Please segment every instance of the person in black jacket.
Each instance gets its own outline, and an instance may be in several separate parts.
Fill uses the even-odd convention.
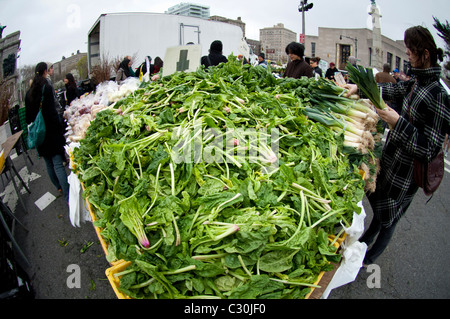
[[[64,79],[64,80],[66,91],[66,105],[70,107],[71,102],[77,98],[79,97],[77,84],[76,83],[74,77],[71,73],[67,73]]]
[[[310,59],[310,64],[314,71],[314,75],[317,74],[321,77],[323,76],[323,72],[321,68],[319,67],[319,63],[321,59],[322,58],[316,57],[314,57]]]
[[[223,46],[222,42],[220,40],[216,40],[212,42],[210,46],[209,55],[201,57],[201,64],[205,66],[206,67],[212,66],[216,66],[223,62],[223,63],[227,63],[228,61],[226,57],[222,54]]]
[[[149,75],[153,74],[155,69],[155,65],[150,63],[153,61],[151,60],[153,59],[149,56],[147,56],[145,61],[136,69],[136,76],[139,77],[140,77],[142,73],[142,77],[143,76],[147,73],[147,59],[149,62],[149,66],[150,64],[149,71]]]
[[[115,79],[118,84],[120,84],[126,79],[136,75],[133,73],[131,73],[132,69],[131,68],[132,63],[131,60],[127,56],[120,64],[116,72],[116,77]]]
[[[39,110],[42,98],[42,113],[46,127],[45,139],[41,145],[37,147],[38,156],[43,157],[45,161],[48,173],[51,181],[59,191],[63,194],[66,201],[69,202],[69,187],[66,170],[64,165],[65,157],[65,152],[64,148],[65,142],[63,127],[59,119],[58,113],[55,106],[52,88],[48,83],[46,79],[48,70],[46,62],[39,62],[35,69],[35,76],[31,86],[25,97],[26,117],[26,123],[31,124],[35,119]]]
[[[331,81],[335,80],[335,73],[340,71],[335,67],[335,63],[331,62],[330,65],[330,66],[327,70],[325,76],[325,78],[331,80]]]
[[[312,67],[305,60],[304,56],[305,48],[303,44],[296,42],[291,42],[286,46],[285,51],[288,56],[290,60],[287,65],[283,77],[297,78],[297,79],[303,76],[310,78],[314,76],[314,71]]]
[[[399,113],[388,106],[384,109],[376,110],[381,119],[389,125],[390,130],[384,145],[380,162],[380,170],[376,180],[376,190],[366,196],[374,213],[371,223],[364,234],[359,240],[369,246],[374,243],[366,253],[363,263],[367,265],[374,263],[387,247],[394,233],[397,223],[407,212],[419,188],[414,178],[414,160],[429,163],[441,149],[446,135],[449,131],[450,115],[450,101],[449,96],[440,82],[442,68],[438,62],[444,60],[444,53],[442,49],[437,47],[432,34],[428,29],[421,26],[415,26],[407,29],[404,34],[404,41],[407,55],[411,64],[412,79],[398,83],[377,83],[378,87],[382,87],[382,96],[384,100],[393,100],[399,97],[403,98]],[[359,91],[358,85],[345,85],[349,90],[347,97]]]

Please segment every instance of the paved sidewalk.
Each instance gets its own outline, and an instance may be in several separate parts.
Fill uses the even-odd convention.
[[[81,224],[80,228],[73,227],[70,221],[68,205],[50,181],[46,169],[44,160],[37,157],[33,149],[30,155],[34,165],[30,166],[32,172],[28,172],[23,156],[21,155],[14,159],[14,164],[31,191],[30,195],[22,188],[21,196],[27,209],[23,208],[15,192],[11,181],[6,181],[3,175],[4,184],[0,184],[0,195],[28,230],[28,233],[18,224],[15,228],[15,236],[30,263],[28,267],[19,257],[18,260],[28,274],[35,292],[35,299],[102,299],[117,298],[106,277],[105,271],[109,266],[92,224],[88,222]],[[84,253],[80,252],[84,246],[90,242],[94,243]],[[66,172],[70,174],[68,167]]]

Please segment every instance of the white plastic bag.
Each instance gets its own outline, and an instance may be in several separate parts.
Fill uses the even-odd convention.
[[[345,248],[342,254],[342,261],[339,267],[323,293],[320,299],[326,299],[331,291],[331,290],[347,284],[355,280],[362,266],[362,264],[367,248],[367,244],[356,241],[349,246]]]
[[[79,198],[81,189],[81,185],[79,181],[77,176],[73,172],[68,176],[69,188],[69,215],[72,226],[76,227],[80,227],[80,202]]]
[[[352,225],[348,228],[343,226],[347,235],[341,246],[342,252],[342,261],[321,297],[321,299],[326,299],[331,291],[331,290],[352,282],[355,280],[362,266],[363,261],[367,249],[367,245],[358,241],[364,231],[364,220],[366,216],[362,201],[357,205],[362,208],[360,214],[353,213],[353,218]]]
[[[342,225],[347,235],[343,243],[344,248],[345,250],[345,246],[349,246],[355,242],[359,240],[364,231],[364,222],[366,215],[362,202],[359,202],[358,205],[361,209],[360,215],[354,212],[353,214],[353,218],[351,226],[347,228],[343,225]]]
[[[70,185],[69,192],[69,215],[72,226],[76,227],[80,227],[81,222],[90,221],[90,216],[84,205],[84,201],[82,195],[82,191],[81,184],[77,176],[73,172],[68,176],[69,187]]]

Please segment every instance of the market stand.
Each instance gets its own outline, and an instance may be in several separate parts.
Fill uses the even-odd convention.
[[[115,294],[118,299],[131,299],[130,297],[120,291],[120,276],[115,275],[125,270],[132,263],[129,261],[118,260],[109,262],[111,266],[105,270],[105,274]],[[312,288],[310,293],[304,299],[321,299],[323,293],[332,279],[340,265],[340,263],[333,263],[333,270],[326,272],[321,272],[318,277],[314,285],[320,286],[320,288]],[[97,235],[99,241],[104,252],[106,260],[108,255],[108,245],[101,234],[101,229],[93,224],[93,227]],[[336,241],[334,245],[339,249],[348,235],[344,232]],[[88,200],[86,198],[86,203],[92,222],[94,223],[97,219]],[[330,236],[330,241],[334,240],[334,236]]]
[[[118,293],[119,291],[117,284],[118,284],[116,276],[114,276],[117,272],[122,270],[128,266],[129,261],[117,260],[110,260],[111,267],[105,271],[112,286],[119,298],[128,298],[124,295],[122,293]],[[108,247],[101,234],[102,230],[95,226],[96,228],[96,232],[106,256],[108,257]],[[326,288],[327,280],[329,283],[329,276],[331,273],[326,276],[325,277],[325,273],[321,273],[318,278],[316,283],[320,282],[322,287],[323,282]],[[311,293],[306,296],[309,298],[317,298],[319,293],[320,293],[318,289],[314,289]],[[87,203],[91,217],[92,221],[96,222],[97,220],[95,215],[88,201]],[[336,241],[339,247],[342,242]],[[172,95],[173,94],[167,98],[166,103]],[[149,96],[144,93],[144,96]],[[332,239],[329,241],[333,241]]]

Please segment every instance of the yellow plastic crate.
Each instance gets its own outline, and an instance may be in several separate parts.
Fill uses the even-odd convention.
[[[346,235],[345,231],[335,242],[334,245],[337,249],[339,249],[346,236]],[[323,272],[320,272],[316,281],[316,282],[313,284],[318,286],[323,277],[325,273],[325,271],[321,271]],[[309,299],[312,294],[316,288],[313,287],[309,293],[305,296],[305,299]],[[330,236],[328,238],[330,242],[333,242],[336,236],[334,235],[328,235]]]
[[[121,276],[115,276],[115,274],[119,273],[125,270],[132,263],[129,261],[120,260],[113,266],[107,269],[105,273],[118,299],[132,299],[128,296],[119,291],[120,280]],[[334,246],[339,249],[347,234],[345,233],[335,241]],[[313,285],[319,285],[319,284],[325,273],[324,271],[320,272],[316,281]],[[306,295],[305,299],[309,298],[315,289],[316,288],[311,288],[311,291]],[[330,234],[329,239],[332,242],[336,236]]]
[[[94,222],[98,220],[97,219],[91,205],[90,204],[88,198],[86,198],[85,203],[86,206],[91,218],[93,225],[95,231],[106,257],[108,256],[108,246],[103,237],[101,234],[102,229],[94,225]],[[74,167],[73,157],[73,153],[69,151],[69,155],[72,167]],[[110,262],[111,266],[112,265],[120,264],[121,260],[117,260],[119,261]],[[81,182],[80,182],[82,189],[83,193],[85,191],[85,187],[83,183]],[[76,171],[74,168],[74,172],[76,173]]]
[[[110,268],[106,269],[105,273],[116,295],[118,299],[131,299],[130,297],[124,294],[119,291],[120,278],[122,277],[118,276],[115,276],[115,274],[119,273],[126,269],[131,263],[130,261],[123,261],[123,260],[118,263]]]
[[[108,245],[101,234],[102,229],[98,227],[93,224],[93,226],[98,238],[106,257],[108,256]],[[94,223],[97,219],[88,200],[88,198],[86,198],[85,203],[91,217],[92,223]],[[111,265],[115,265],[121,263],[122,260],[118,260],[116,261],[110,262]],[[84,192],[84,188],[85,190],[83,183],[81,183],[81,185]]]

